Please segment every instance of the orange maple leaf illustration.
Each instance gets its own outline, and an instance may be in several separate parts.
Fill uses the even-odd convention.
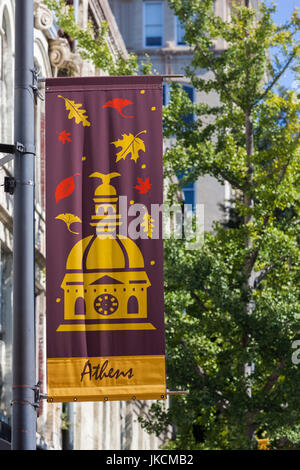
[[[71,135],[71,133],[67,133],[65,130],[63,131],[59,134],[59,139],[64,145],[66,141],[70,142],[72,141],[70,137]]]
[[[143,179],[139,177],[137,177],[137,178],[139,185],[136,185],[135,188],[140,191],[138,192],[141,194],[145,194],[151,189],[152,185],[149,180],[149,177],[144,180],[146,181],[143,181]]]

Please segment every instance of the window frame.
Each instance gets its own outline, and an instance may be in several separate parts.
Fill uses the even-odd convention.
[[[192,100],[191,98],[192,103],[195,103],[196,101],[196,91],[192,84],[188,83],[181,83],[181,85],[184,91],[187,93],[186,89],[184,88],[188,88],[191,89],[192,93]],[[195,114],[193,113],[191,113],[192,118],[192,122],[195,122]]]
[[[170,98],[170,90],[171,84],[167,82],[163,86],[163,106],[168,106]],[[183,82],[176,82],[181,85],[184,91],[187,91],[183,88],[187,88],[191,89],[192,93],[192,100],[191,98],[192,103],[196,103],[196,90],[193,86],[192,84]],[[191,114],[186,116],[192,116],[192,122],[194,123],[196,119],[195,113],[191,113]]]
[[[190,205],[192,206],[192,210],[187,211],[188,215],[190,213],[194,214],[196,210],[196,196],[197,198],[196,189],[196,182],[192,183],[185,187],[182,187],[182,191],[184,196],[184,204],[186,205]],[[186,202],[186,193],[192,194],[193,199],[192,203],[188,202]]]
[[[191,214],[190,213],[194,214],[196,209],[197,198],[196,181],[189,183],[185,186],[182,186],[181,189],[183,195],[184,201],[183,199],[183,204],[193,206],[190,208],[192,209],[187,211],[187,214]],[[192,196],[193,199],[192,202],[187,202],[186,199],[187,193]],[[178,181],[180,182],[183,176],[178,174],[177,177]]]
[[[180,44],[178,41],[178,26],[181,25],[179,18],[175,15],[174,18],[174,25],[175,33],[174,31],[175,43],[176,47],[186,47],[188,46],[186,42],[183,43],[185,44]]]
[[[187,213],[190,213],[195,214],[197,201],[197,194],[196,181],[192,183],[190,183],[186,186],[183,186],[181,189],[185,200],[186,193],[190,193],[193,197],[193,201],[191,205],[192,206],[192,210]],[[165,101],[163,105],[166,106],[169,104],[170,94],[170,89],[171,83],[167,83],[163,85],[164,102]],[[195,103],[196,99],[196,91],[192,84],[183,82],[178,82],[182,87],[184,90],[184,87],[192,90],[192,102]],[[195,121],[195,116],[196,115],[192,114],[193,122]],[[178,180],[180,181],[181,177],[177,175]]]
[[[162,48],[164,43],[164,10],[163,5],[164,7],[164,1],[148,0],[143,2],[143,47],[149,49]],[[147,24],[146,23],[146,5],[150,5],[148,4],[160,4],[161,6],[161,45],[147,45],[146,42],[147,42],[146,29]]]

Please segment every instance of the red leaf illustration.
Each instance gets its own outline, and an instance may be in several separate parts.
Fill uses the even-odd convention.
[[[140,194],[145,194],[151,189],[152,185],[153,184],[149,182],[149,177],[144,180],[146,181],[143,181],[143,179],[139,177],[137,177],[137,178],[139,185],[136,185],[135,188],[138,189]]]
[[[134,103],[130,101],[130,100],[118,98],[115,98],[115,99],[108,101],[103,105],[103,108],[111,107],[116,109],[120,114],[122,117],[127,118],[134,118],[134,116],[127,116],[122,113],[123,108],[129,105]]]
[[[71,142],[71,138],[70,137],[71,133],[67,133],[65,130],[63,131],[59,134],[59,141],[60,139],[62,143],[65,144],[66,140],[67,141]]]
[[[75,186],[74,180],[74,176],[79,175],[81,174],[79,173],[74,174],[74,175],[63,180],[57,185],[55,195],[56,203],[60,200],[68,196],[73,193]]]

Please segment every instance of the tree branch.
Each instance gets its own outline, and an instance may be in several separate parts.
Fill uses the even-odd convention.
[[[202,54],[202,56],[207,62],[210,68],[214,74],[217,82],[227,96],[229,102],[233,102],[239,107],[241,107],[241,103],[235,99],[232,95],[228,90],[226,86],[226,81],[220,77],[215,67],[212,59],[202,50],[198,44],[195,49]],[[214,58],[214,53],[213,56]]]
[[[292,61],[295,57],[295,52],[294,52],[289,59],[285,65],[282,69],[276,76],[273,80],[268,86],[265,90],[263,94],[253,103],[253,107],[254,106],[267,95],[267,94],[273,87],[278,81],[283,74],[287,69]]]
[[[261,273],[254,281],[254,288],[257,288],[262,281],[264,279],[265,279],[269,272],[271,272],[274,267],[275,267],[282,261],[286,258],[287,258],[287,255],[282,257],[264,270]]]
[[[263,240],[261,240],[257,247],[253,250],[247,261],[245,263],[245,271],[244,271],[247,278],[250,276],[255,263],[258,256],[262,241]],[[266,227],[268,223],[270,216],[271,215],[266,215],[263,220],[263,226],[260,232],[261,235],[263,231]]]
[[[211,311],[203,304],[203,303],[197,295],[192,291],[190,293],[192,298],[196,301],[198,306],[200,307],[202,311],[207,312]]]
[[[284,359],[279,363],[277,368],[270,376],[267,382],[263,388],[262,391],[263,394],[269,392],[276,383],[280,375],[281,371],[285,366],[286,364],[286,360]]]
[[[224,411],[229,408],[230,404],[229,400],[224,397],[222,392],[221,392],[217,390],[213,390],[213,393],[217,396],[219,400],[216,405],[222,411]],[[203,369],[197,364],[194,369],[196,373],[201,379],[205,380],[207,377],[207,376]]]

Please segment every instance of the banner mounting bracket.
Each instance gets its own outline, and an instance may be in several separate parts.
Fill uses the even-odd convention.
[[[43,79],[39,78],[39,70],[35,67],[32,69],[31,70],[33,78],[33,82],[31,86],[32,89],[34,94],[35,104],[37,104],[37,100],[38,98],[44,101],[44,95],[40,92],[39,88],[39,84],[42,80]]]
[[[19,142],[16,142],[15,147],[15,151],[24,154],[31,154],[36,155],[36,149],[35,145],[31,145],[29,144],[25,146],[25,145]]]
[[[35,408],[40,408],[40,403],[41,399],[44,399],[48,397],[48,395],[40,392],[41,381],[38,381],[36,385],[32,386],[26,385],[14,385],[13,388],[16,389],[20,388],[23,389],[29,389],[33,390],[34,394],[34,401],[32,402],[28,400],[21,400],[15,399],[11,401],[11,405],[16,404],[25,404],[30,405]]]
[[[35,396],[35,400],[34,407],[38,408],[40,407],[40,403],[41,399],[47,399],[48,397],[48,395],[43,393],[41,393],[40,389],[42,381],[41,383],[40,379],[35,386],[33,388]]]

